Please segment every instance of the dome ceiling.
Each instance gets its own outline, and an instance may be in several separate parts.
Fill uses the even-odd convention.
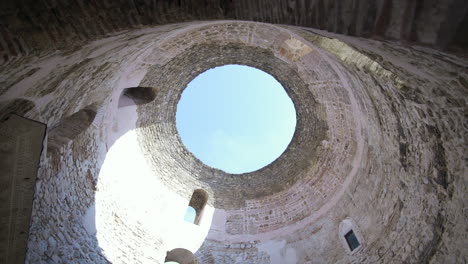
[[[38,172],[26,263],[62,262],[99,263],[161,263],[170,252],[193,252],[200,263],[430,263],[463,263],[468,259],[464,250],[466,233],[466,165],[464,161],[466,132],[467,64],[466,58],[419,46],[404,46],[395,42],[356,38],[303,27],[242,21],[210,21],[134,27],[135,23],[117,19],[88,34],[92,27],[59,31],[49,34],[27,34],[29,22],[11,23],[1,39],[20,39],[0,42],[2,58],[0,68],[0,108],[49,125]],[[235,175],[207,167],[186,150],[176,130],[175,110],[183,89],[197,75],[211,68],[228,64],[242,64],[260,69],[274,76],[283,86],[295,105],[297,116],[296,132],[287,150],[271,164],[255,172]],[[372,14],[372,25],[358,17],[343,17],[350,20],[333,22],[321,17],[309,22],[300,11],[292,21],[281,12],[274,16],[265,10],[261,20],[300,25],[321,25],[334,31],[365,36],[372,33],[385,38],[411,39],[433,45],[463,44],[463,38],[455,37],[466,19],[460,15],[453,15],[454,29],[441,34],[448,20],[444,15],[432,20],[423,11],[430,10],[426,2],[419,7],[392,1],[383,1],[358,8],[357,14]],[[198,14],[180,10],[180,19],[229,17],[254,19],[254,14],[239,12],[241,5],[255,11],[255,3],[227,2],[220,8],[215,0]],[[198,224],[183,223],[183,215],[197,189],[205,194]],[[336,15],[352,8],[340,3],[341,11],[331,8],[332,1],[311,1],[314,12]],[[52,4],[67,14],[87,12],[94,18],[93,4],[85,4],[77,11]],[[20,12],[35,17],[42,9],[13,8],[9,4],[2,12]],[[401,14],[388,15],[402,5],[413,17],[401,22]],[[452,10],[458,1],[435,5],[435,9]],[[105,12],[100,21],[109,21],[122,16]],[[64,38],[56,46],[47,44],[58,34]],[[171,9],[172,4],[158,3],[163,13]],[[436,33],[420,26],[438,24]],[[138,19],[151,18],[149,8]],[[103,9],[114,10],[111,4],[101,4]],[[146,5],[141,1],[129,10]],[[299,1],[289,1],[300,7]],[[318,12],[323,9],[336,11]]]

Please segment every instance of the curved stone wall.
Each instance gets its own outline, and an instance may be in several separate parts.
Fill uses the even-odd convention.
[[[77,50],[71,49],[22,58],[0,67],[3,76],[8,76],[8,85],[0,89],[1,103],[21,98],[33,103],[35,110],[23,114],[36,116],[48,124],[50,130],[74,114],[92,105],[96,114],[90,125],[54,152],[43,152],[37,183],[27,256],[27,263],[65,262],[70,263],[162,263],[168,250],[184,248],[195,253],[201,263],[422,263],[467,262],[464,246],[466,241],[466,168],[464,144],[466,136],[467,61],[448,54],[421,47],[403,47],[394,43],[352,38],[306,28],[234,21],[218,21],[168,25],[127,31],[88,44]],[[261,170],[243,175],[230,175],[203,165],[183,147],[175,129],[175,107],[183,89],[192,78],[209,68],[232,63],[254,66],[273,75],[285,88],[295,104],[298,117],[297,130],[288,149],[278,160]],[[187,225],[181,218],[195,188],[208,191],[208,213],[203,216],[201,227]],[[148,104],[119,107],[122,90],[131,87],[150,87],[157,91],[154,100]],[[361,240],[361,247],[353,253],[343,247],[340,224],[348,219]],[[178,229],[187,231],[191,238],[188,242],[171,235]],[[116,158],[130,154],[127,163]],[[127,143],[132,150],[125,153]]]
[[[468,3],[463,0],[447,0],[443,1],[431,0],[365,0],[355,1],[329,0],[235,0],[181,0],[175,1],[157,0],[71,1],[53,1],[43,0],[24,2],[13,0],[3,0],[0,6],[0,13],[2,29],[0,33],[0,61],[10,61],[23,56],[42,53],[46,50],[67,49],[79,49],[85,43],[126,30],[155,25],[201,20],[229,19],[244,20],[309,27],[355,36],[402,40],[406,42],[416,42],[443,48],[453,48],[466,52],[467,43]]]

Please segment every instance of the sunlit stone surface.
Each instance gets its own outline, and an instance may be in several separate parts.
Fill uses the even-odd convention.
[[[364,2],[342,22],[339,11],[330,11],[331,4],[340,2],[342,12],[354,10],[340,1],[313,1],[305,8],[293,0],[288,8],[273,1],[271,11],[255,13],[260,2],[243,0],[228,7],[216,5],[199,10],[190,4],[183,11],[162,2],[153,7],[137,4],[130,6],[115,1],[104,4],[38,4],[25,8],[7,5],[0,12],[7,14],[0,19],[7,28],[0,32],[0,107],[48,125],[47,145],[51,135],[56,135],[52,149],[44,148],[38,173],[25,263],[163,263],[168,251],[180,248],[193,252],[200,263],[247,264],[290,263],[466,263],[467,193],[466,153],[468,64],[464,56],[423,46],[404,45],[387,39],[413,40],[429,45],[464,43],[464,16],[447,14],[457,7],[450,0],[415,8],[400,1]],[[252,66],[269,73],[281,83],[293,101],[297,114],[296,132],[287,150],[273,163],[258,171],[235,176],[207,167],[190,154],[181,142],[175,126],[175,109],[182,90],[197,74],[214,67],[232,63]],[[193,193],[197,188],[208,192],[208,201],[199,226],[183,221],[184,214]],[[361,245],[352,252],[343,237],[352,229]],[[351,37],[313,29],[314,25],[350,35],[377,36],[380,40]],[[240,18],[280,23],[284,25],[228,20],[205,19]],[[122,93],[132,87],[151,88],[149,93]],[[28,16],[43,26],[29,27]],[[47,15],[57,13],[63,15],[49,21]]]

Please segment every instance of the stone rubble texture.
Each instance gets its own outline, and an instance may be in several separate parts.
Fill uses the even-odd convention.
[[[199,263],[251,264],[290,263],[467,263],[467,147],[468,60],[464,56],[435,49],[441,47],[466,48],[466,5],[461,1],[326,1],[165,1],[88,1],[42,1],[21,5],[6,0],[1,10],[0,51],[0,110],[21,115],[48,125],[36,183],[26,263],[163,263],[167,252],[176,248],[185,248],[195,253]],[[205,70],[227,64],[244,64],[268,72],[282,84],[293,101],[297,114],[297,127],[292,141],[283,155],[267,167],[251,173],[232,175],[203,165],[182,145],[175,126],[175,110],[182,91],[193,78]],[[199,227],[181,220],[195,189],[204,189],[210,197]],[[339,227],[344,220],[351,220],[363,244],[356,252],[350,252],[342,245]],[[151,100],[134,100],[121,94],[131,87],[152,88]],[[462,14],[451,12],[457,6]]]

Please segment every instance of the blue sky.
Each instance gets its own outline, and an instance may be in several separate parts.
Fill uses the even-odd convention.
[[[193,223],[195,222],[196,214],[196,212],[194,208],[190,206],[188,206],[186,212],[185,217],[184,215],[184,220],[188,222]]]
[[[296,113],[292,102],[280,84],[270,75],[255,68],[239,65],[224,65],[204,72],[191,81],[183,92],[177,107],[176,124],[180,136],[185,146],[198,158],[207,165],[231,173],[238,174],[257,170],[269,164],[282,154],[291,140],[296,126]]]

